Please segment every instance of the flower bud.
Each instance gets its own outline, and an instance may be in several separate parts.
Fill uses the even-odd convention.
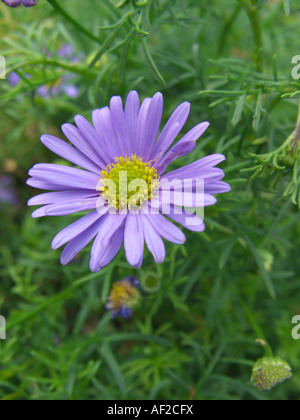
[[[253,369],[251,380],[251,382],[261,390],[269,390],[283,382],[288,379],[292,377],[292,371],[288,363],[284,361],[279,358],[269,358],[265,357],[257,361]]]

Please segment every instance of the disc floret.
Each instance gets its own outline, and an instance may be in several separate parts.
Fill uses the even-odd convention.
[[[130,210],[141,207],[145,201],[148,201],[152,199],[159,186],[159,177],[156,169],[152,166],[151,162],[145,162],[136,155],[132,155],[129,157],[122,157],[116,158],[115,162],[107,166],[106,169],[101,172],[102,176],[100,182],[99,191],[110,207],[114,208],[118,211],[126,209]]]

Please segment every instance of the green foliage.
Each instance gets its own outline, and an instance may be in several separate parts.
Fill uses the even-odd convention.
[[[7,318],[7,341],[0,341],[0,400],[186,399],[291,400],[299,398],[300,344],[291,338],[292,317],[299,312],[300,285],[299,238],[300,171],[298,105],[300,82],[291,78],[293,56],[298,53],[300,1],[208,0],[85,0],[82,8],[82,0],[40,0],[37,7],[11,9],[0,3],[1,55],[6,57],[8,73],[16,71],[22,80],[14,89],[6,80],[0,80],[1,137],[0,172],[12,177],[18,197],[18,204],[11,206],[0,203],[0,314]],[[59,264],[59,251],[53,251],[50,246],[53,235],[79,216],[32,220],[25,201],[37,192],[26,186],[27,171],[37,162],[60,162],[39,141],[40,134],[47,133],[61,137],[58,127],[80,113],[89,118],[92,110],[107,105],[111,96],[118,94],[124,98],[130,89],[137,89],[143,98],[162,90],[165,99],[163,123],[177,105],[186,100],[191,101],[191,113],[185,131],[202,121],[210,120],[211,126],[193,153],[174,162],[174,169],[211,153],[225,153],[227,158],[224,168],[233,192],[219,197],[218,204],[206,210],[205,221],[207,228],[203,235],[186,231],[187,241],[185,246],[167,244],[167,259],[163,265],[156,265],[147,251],[142,270],[135,271],[126,263],[124,251],[106,268],[98,274],[89,273],[89,249],[84,250],[67,268]],[[133,274],[142,281],[150,275],[156,280],[156,287],[145,293],[143,303],[130,320],[112,319],[105,306],[112,283]],[[287,361],[295,374],[292,379],[268,393],[257,391],[249,381],[253,364],[264,355],[262,348],[255,342],[257,338],[267,340],[275,355]],[[79,87],[79,98],[72,99],[63,94],[44,98],[38,95],[38,87],[58,85],[66,75]],[[71,63],[56,52],[66,43],[72,45],[80,61]]]

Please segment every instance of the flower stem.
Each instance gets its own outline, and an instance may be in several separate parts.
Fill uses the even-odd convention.
[[[265,338],[264,334],[261,328],[256,320],[254,315],[248,307],[246,303],[240,298],[239,299],[239,300],[244,311],[248,319],[249,323],[252,327],[256,334],[259,339],[256,340],[257,343],[263,343],[263,345],[265,352],[265,356],[268,357],[272,358],[273,356],[273,352],[271,347],[268,342]]]
[[[98,72],[91,70],[93,69],[87,69],[83,67],[76,65],[68,65],[54,60],[48,59],[37,59],[35,60],[31,60],[23,62],[20,64],[18,64],[13,67],[9,69],[9,73],[13,72],[24,67],[29,66],[41,64],[42,65],[47,65],[67,70],[71,73],[77,73],[82,75],[83,76],[90,78],[96,77],[97,73]]]
[[[298,142],[299,144],[300,142],[300,100],[298,100],[298,116],[295,128],[293,134],[292,132],[293,140],[292,146],[291,148],[291,152],[294,152],[296,148]]]
[[[255,45],[254,58],[256,65],[257,71],[261,72],[263,68],[263,49],[262,32],[259,18],[258,7],[252,0],[251,3],[247,0],[239,0],[240,3],[244,8],[249,18],[253,32]]]
[[[101,41],[94,35],[86,29],[77,21],[70,16],[57,2],[57,0],[47,0],[50,5],[58,12],[69,22],[74,26],[81,32],[94,41],[100,44],[101,44]]]
[[[239,14],[242,9],[242,5],[241,4],[237,4],[235,9],[232,15],[228,21],[225,25],[220,38],[219,48],[218,50],[219,54],[221,54],[226,44],[226,40],[232,26]]]

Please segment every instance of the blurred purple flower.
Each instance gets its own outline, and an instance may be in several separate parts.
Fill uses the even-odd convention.
[[[75,51],[73,47],[69,44],[66,44],[60,48],[57,53],[58,56],[69,61],[73,63],[78,63],[80,60],[81,59],[79,58],[84,59],[84,54],[81,54],[81,58],[77,56]]]
[[[7,175],[0,175],[0,203],[3,203],[13,205],[17,205],[19,202],[17,194],[13,184],[13,180],[11,176]]]
[[[36,92],[39,97],[46,99],[59,96],[60,94],[64,94],[71,99],[76,99],[79,95],[79,88],[71,82],[72,75],[63,76],[55,85],[44,85],[37,88]],[[79,58],[75,56],[75,51],[71,45],[66,44],[58,50],[57,55],[73,63],[79,62]],[[9,84],[13,87],[17,87],[22,80],[20,76],[15,72],[11,72],[8,77]],[[28,80],[31,77],[27,74],[25,76]],[[48,57],[52,56],[49,52]],[[44,49],[44,53],[46,53],[46,49]]]
[[[23,4],[26,7],[31,7],[37,4],[36,1],[37,0],[2,0],[3,3],[10,7],[14,8],[19,6]]]
[[[8,80],[9,84],[13,87],[17,87],[21,81],[21,77],[16,73],[14,72],[10,72],[8,76]]]
[[[60,88],[61,88],[61,92],[62,91],[70,98],[77,98],[79,95],[79,90],[77,86],[73,85],[62,84]]]
[[[65,44],[65,45],[61,47],[58,51],[57,55],[63,58],[69,59],[70,61],[74,60],[75,56],[75,52],[73,47],[69,44]]]
[[[133,275],[124,279],[113,284],[111,292],[108,298],[108,302],[106,306],[106,309],[111,311],[114,319],[118,314],[119,315],[127,319],[132,316],[132,310],[138,306],[141,302],[141,290],[140,283]]]
[[[47,85],[43,85],[38,88],[36,92],[37,92],[37,95],[41,97],[46,99],[50,97],[49,92],[49,87]]]

